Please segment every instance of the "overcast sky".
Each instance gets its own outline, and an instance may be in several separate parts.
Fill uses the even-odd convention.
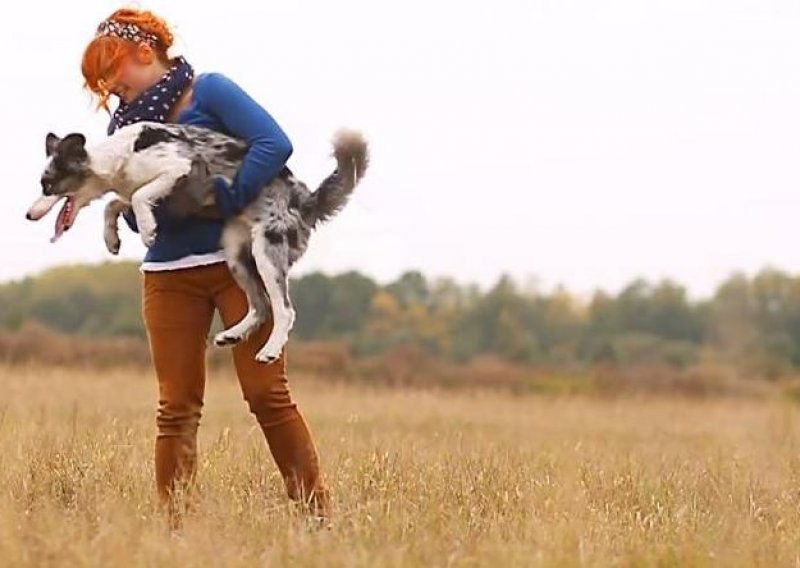
[[[734,270],[754,271],[768,265],[800,273],[800,3],[795,0],[533,0],[376,2],[364,0],[258,2],[243,0],[204,3],[172,0],[141,3],[174,23],[184,53],[199,71],[222,71],[241,84],[278,119],[296,147],[289,166],[312,187],[330,171],[329,138],[339,125],[361,128],[373,144],[373,167],[347,210],[317,234],[295,272],[360,270],[384,282],[411,268],[489,286],[504,271],[524,281],[537,277],[544,288],[560,283],[582,293],[599,286],[613,291],[636,276],[677,278],[696,295],[705,295]],[[55,264],[108,259],[101,237],[101,202],[83,211],[76,226],[54,245],[49,244],[55,212],[37,224],[23,220],[25,211],[38,192],[46,132],[83,131],[91,140],[103,137],[106,117],[95,111],[81,85],[79,59],[98,22],[118,6],[117,2],[82,0],[78,2],[19,2],[0,39],[4,60],[0,107],[0,138],[7,202],[0,212],[4,236],[0,280],[19,277]],[[123,229],[123,257],[140,259],[144,250],[137,236]]]

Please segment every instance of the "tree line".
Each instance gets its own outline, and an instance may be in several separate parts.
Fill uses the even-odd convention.
[[[615,294],[597,290],[589,299],[578,298],[562,287],[548,292],[522,287],[505,275],[486,291],[445,278],[432,280],[413,270],[384,285],[356,271],[333,275],[315,272],[292,280],[291,289],[298,316],[292,336],[300,340],[345,340],[356,354],[378,354],[399,346],[411,346],[430,354],[455,361],[467,361],[476,356],[489,355],[524,364],[566,365],[659,363],[681,368],[709,360],[735,366],[754,376],[775,377],[800,367],[800,277],[769,268],[751,277],[737,273],[724,281],[710,298],[691,300],[683,286],[670,280],[655,282],[636,280]],[[140,305],[140,274],[134,261],[55,267],[38,275],[0,285],[0,329],[17,330],[25,321],[36,321],[61,332],[92,336],[144,336]]]

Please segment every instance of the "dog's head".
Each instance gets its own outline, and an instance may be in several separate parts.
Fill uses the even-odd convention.
[[[85,148],[86,140],[82,134],[70,134],[62,139],[51,133],[47,135],[45,144],[47,160],[41,178],[42,196],[37,199],[27,213],[26,217],[31,220],[39,220],[48,213],[62,197],[65,201],[57,217],[53,242],[72,226],[79,210],[89,199],[79,199],[79,194],[92,178],[89,156]]]
[[[47,162],[41,178],[42,193],[46,196],[57,196],[77,192],[91,175],[88,154],[85,147],[86,139],[82,134],[71,134],[62,139],[50,132],[45,140]]]

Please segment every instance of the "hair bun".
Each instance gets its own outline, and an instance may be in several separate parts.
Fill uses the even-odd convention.
[[[108,19],[124,23],[129,23],[137,25],[145,32],[155,35],[165,51],[174,45],[174,36],[165,20],[149,11],[132,9],[120,9],[113,13]]]

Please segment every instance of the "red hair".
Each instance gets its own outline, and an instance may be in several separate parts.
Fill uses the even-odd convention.
[[[97,36],[89,43],[84,52],[81,67],[85,82],[83,86],[99,97],[98,108],[108,109],[108,100],[111,94],[108,87],[118,78],[123,63],[129,58],[150,50],[164,63],[168,63],[167,50],[173,45],[174,37],[165,21],[151,12],[133,9],[119,9],[106,19],[125,24],[136,24],[142,31],[157,37],[156,45],[151,46],[112,36]]]

